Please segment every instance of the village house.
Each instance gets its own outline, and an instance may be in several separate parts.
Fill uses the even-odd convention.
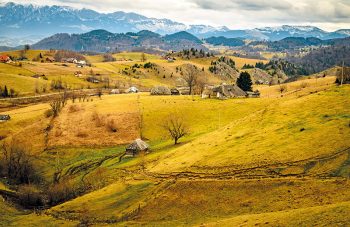
[[[247,97],[252,98],[259,98],[260,97],[260,93],[257,89],[257,91],[251,92],[245,92],[247,93]]]
[[[178,89],[174,88],[173,88],[169,91],[171,91],[171,95],[180,95],[180,91]]]
[[[68,63],[72,63],[77,64],[78,62],[79,61],[75,58],[64,58],[63,57],[62,62]]]
[[[120,90],[118,89],[112,89],[110,92],[110,94],[120,94]]]
[[[149,145],[147,143],[140,139],[136,139],[135,141],[130,144],[126,147],[126,151],[125,155],[127,156],[131,156],[133,157],[137,155],[141,152],[148,152],[149,148]]]
[[[0,115],[0,122],[5,122],[11,119],[12,118],[8,115]]]
[[[0,62],[2,63],[6,63],[11,61],[11,58],[9,56],[5,55],[0,55]]]
[[[180,92],[181,95],[190,95],[190,91],[189,87],[179,87],[175,88]]]
[[[240,88],[236,85],[230,85],[222,84],[222,85],[209,89],[204,90],[202,94],[202,98],[212,98],[225,99],[239,97],[246,97],[247,95],[247,93],[245,92]]]
[[[76,63],[77,67],[81,67],[82,68],[87,65],[86,61],[82,60],[80,61],[79,61]]]
[[[169,62],[167,63],[173,63],[176,59],[172,57],[168,57],[166,60]]]
[[[133,86],[129,88],[129,90],[128,88],[126,92],[129,93],[138,93],[139,91],[139,89],[137,87]]]

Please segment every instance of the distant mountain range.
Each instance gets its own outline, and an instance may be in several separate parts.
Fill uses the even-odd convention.
[[[168,35],[162,36],[161,35],[150,31],[144,30],[136,33],[132,32],[124,33],[114,33],[104,30],[96,30],[81,34],[74,34],[60,33],[44,39],[30,47],[33,49],[63,49],[75,51],[102,52],[129,51],[146,51],[150,52],[155,51],[180,51],[180,50],[193,48],[198,49],[207,50],[202,41],[195,36],[187,32],[183,31]]]
[[[31,4],[25,5],[10,3],[0,4],[0,45],[13,46],[21,45],[27,43],[31,44],[37,42],[39,37],[42,38],[59,33],[85,33],[94,30],[101,29],[116,33],[138,32],[143,30],[147,30],[164,35],[184,31],[188,32],[200,38],[206,38],[214,36],[223,36],[227,38],[237,38],[255,40],[269,40],[273,41],[280,40],[287,37],[313,37],[325,40],[325,39],[344,38],[350,36],[350,29],[344,29],[333,32],[327,32],[316,27],[306,26],[291,26],[285,25],[278,27],[271,27],[243,30],[231,30],[226,27],[215,27],[204,25],[187,25],[167,19],[162,19],[150,18],[134,13],[127,13],[119,11],[112,13],[101,13],[88,9],[77,9],[69,7],[57,6],[36,6]]]
[[[240,38],[212,37],[204,39],[200,39],[190,33],[185,31],[177,32],[173,34],[163,35],[146,30],[138,32],[114,33],[101,29],[91,31],[86,33],[78,34],[59,33],[44,39],[31,46],[34,49],[63,49],[75,51],[104,52],[127,51],[145,51],[149,52],[170,51],[179,51],[185,49],[201,49],[207,51],[206,44],[217,46],[225,46],[239,48],[253,53],[261,49],[268,50],[273,52],[278,51],[297,51],[301,48],[313,46],[323,47],[328,46],[350,46],[350,37],[324,40],[318,38],[312,37],[305,38],[301,37],[288,37],[278,41],[260,41],[246,42]]]

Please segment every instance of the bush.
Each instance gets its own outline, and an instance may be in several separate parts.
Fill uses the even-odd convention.
[[[76,135],[77,137],[84,138],[88,137],[88,133],[84,130],[80,130]]]
[[[310,85],[306,82],[302,82],[300,85],[300,88],[305,88],[309,86]]]
[[[31,182],[40,181],[40,177],[35,170],[33,161],[33,157],[27,149],[27,147],[21,142],[13,139],[8,142],[3,144],[1,148],[1,155],[0,159],[2,162],[3,175],[10,179],[11,179],[21,184],[27,184]]]
[[[277,89],[279,90],[281,94],[288,91],[288,90],[286,85],[279,85],[281,86]]]
[[[81,108],[79,106],[75,105],[70,105],[68,109],[68,112],[71,113],[77,112],[81,110]]]
[[[104,125],[104,117],[99,114],[96,112],[95,111],[92,115],[92,121],[96,122],[95,123],[95,126],[98,127],[100,127]]]
[[[19,200],[20,204],[26,207],[30,208],[39,206],[43,206],[44,203],[43,200],[42,196],[39,190],[32,185],[21,185],[18,190]]]
[[[49,204],[54,205],[74,198],[79,195],[80,189],[79,190],[79,185],[74,182],[73,180],[65,179],[60,182],[54,184],[49,187],[47,191],[47,195],[49,202]]]
[[[44,115],[48,118],[53,116],[54,114],[53,110],[51,109],[49,109],[45,111]]]
[[[110,119],[107,121],[107,125],[106,125],[108,130],[110,130],[112,132],[117,132],[117,127],[115,122],[114,119]]]

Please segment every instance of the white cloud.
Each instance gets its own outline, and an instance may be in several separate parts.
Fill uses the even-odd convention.
[[[162,18],[166,18],[181,22],[188,24],[205,24],[217,26],[224,25],[233,29],[241,29],[268,26],[275,26],[284,24],[299,25],[316,25],[327,30],[333,30],[341,28],[350,28],[350,0],[151,0],[106,0],[102,1],[90,0],[29,0],[12,0],[18,3],[31,3],[41,5],[63,5],[81,8],[88,8],[103,12],[125,11],[138,13],[149,17]]]

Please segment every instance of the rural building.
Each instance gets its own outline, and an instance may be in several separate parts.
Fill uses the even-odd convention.
[[[251,92],[245,92],[247,93],[247,97],[252,98],[259,98],[260,97],[260,93],[257,89],[257,91]]]
[[[140,139],[136,139],[135,141],[130,144],[126,147],[126,156],[133,156],[133,157],[137,155],[138,153],[142,151],[147,152],[149,149],[149,145],[147,143]]]
[[[6,63],[12,60],[11,59],[9,56],[5,55],[0,55],[0,62],[2,63]]]
[[[172,88],[171,91],[171,95],[180,95],[180,91],[177,89],[176,88]]]
[[[138,93],[139,92],[138,88],[137,88],[134,86],[130,87],[128,90],[127,88],[127,93]]]
[[[215,87],[214,88],[205,90],[202,94],[202,98],[213,98],[215,97],[219,99],[225,99],[237,97],[246,97],[247,95],[247,93],[245,92],[240,88],[236,85],[230,85],[222,84],[222,85]]]
[[[120,94],[120,90],[118,89],[112,89],[110,92],[110,94]]]
[[[75,58],[64,58],[63,57],[62,62],[70,63],[74,63],[74,64],[78,63],[78,60]]]
[[[190,91],[189,87],[177,87],[177,89],[180,93],[182,95],[190,95]]]
[[[12,118],[8,115],[0,115],[0,122],[4,122],[9,120]]]
[[[176,59],[172,57],[168,57],[167,59],[168,63],[173,63]]]
[[[86,61],[82,60],[80,61],[79,61],[76,63],[77,67],[81,67],[82,68],[87,65]]]

